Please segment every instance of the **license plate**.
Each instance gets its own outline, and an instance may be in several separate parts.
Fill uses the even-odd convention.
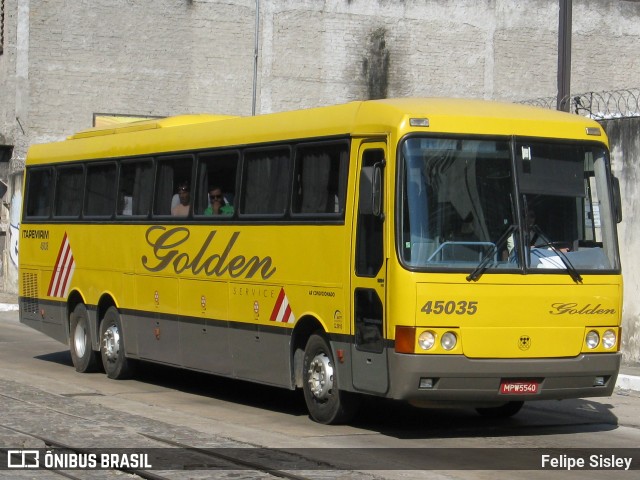
[[[538,382],[534,381],[503,381],[500,386],[500,394],[513,394],[517,395],[528,394],[538,394],[540,386]]]

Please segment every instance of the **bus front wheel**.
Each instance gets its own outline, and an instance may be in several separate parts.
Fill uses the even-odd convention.
[[[70,316],[70,350],[72,361],[76,371],[83,373],[96,371],[98,366],[98,357],[99,353],[92,350],[88,313],[85,304],[77,304]]]
[[[352,419],[356,412],[359,402],[356,394],[342,391],[338,388],[337,377],[333,355],[328,342],[324,336],[315,333],[309,339],[305,348],[303,364],[303,388],[306,405],[312,418],[319,423],[326,424],[334,424],[345,423]]]
[[[125,357],[124,338],[122,324],[118,310],[114,307],[109,307],[106,312],[101,324],[101,354],[103,366],[108,377],[114,379],[123,379],[130,378],[132,374],[132,362]]]

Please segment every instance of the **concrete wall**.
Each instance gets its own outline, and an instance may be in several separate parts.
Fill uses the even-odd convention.
[[[618,233],[620,245],[624,278],[623,339],[623,353],[625,362],[631,364],[640,362],[640,251],[638,247],[640,235],[640,220],[637,214],[640,210],[640,172],[638,168],[640,164],[640,118],[627,118],[606,121],[602,122],[609,137],[613,172],[620,180],[621,193],[623,201],[623,220],[618,226]]]
[[[90,125],[95,112],[162,115],[203,111],[247,115],[252,112],[256,0],[5,0],[5,52],[0,58],[0,133],[15,145],[14,158],[19,164],[28,144],[59,138]],[[515,100],[556,95],[558,4],[550,0],[324,0],[261,0],[258,37],[257,114],[381,96],[461,96]],[[640,42],[640,2],[573,0],[573,91],[610,90],[634,86],[640,75],[637,47]]]

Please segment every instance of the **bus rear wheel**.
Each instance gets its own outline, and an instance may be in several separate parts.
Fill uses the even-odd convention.
[[[125,357],[124,338],[121,319],[118,310],[112,306],[107,309],[101,324],[101,350],[100,348],[103,366],[108,377],[114,379],[123,379],[130,378],[133,373],[133,363]]]
[[[480,415],[491,418],[507,418],[512,416],[518,413],[522,407],[524,403],[523,401],[512,401],[496,407],[479,407],[475,409]]]
[[[98,359],[99,353],[92,350],[88,313],[85,304],[77,304],[70,316],[70,350],[72,361],[76,371],[83,373],[96,371],[98,367]]]
[[[341,391],[338,387],[337,376],[333,355],[328,342],[324,336],[315,333],[309,339],[305,348],[303,364],[303,388],[306,405],[311,416],[316,422],[324,424],[336,424],[345,423],[352,419],[356,412],[359,404],[359,398],[355,393]]]

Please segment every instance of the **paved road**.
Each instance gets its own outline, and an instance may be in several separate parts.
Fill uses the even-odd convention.
[[[15,310],[0,313],[0,444],[6,448],[43,447],[42,437],[73,446],[103,448],[143,448],[167,447],[171,443],[235,452],[234,448],[249,448],[243,459],[259,462],[261,455],[277,459],[276,467],[296,465],[293,472],[305,478],[330,478],[363,479],[457,478],[474,479],[513,478],[514,471],[453,470],[424,473],[432,468],[443,469],[466,459],[479,466],[484,459],[497,468],[520,469],[531,449],[545,448],[557,453],[574,448],[585,448],[608,455],[608,449],[635,448],[640,446],[640,395],[633,391],[620,391],[610,398],[530,403],[513,419],[496,421],[477,416],[472,409],[423,410],[379,399],[368,400],[355,424],[348,426],[324,426],[309,421],[300,393],[145,364],[134,381],[111,381],[102,374],[79,374],[73,369],[68,349],[63,345],[18,323]],[[168,478],[271,478],[268,473],[245,469],[231,470],[218,459],[207,462],[218,469],[202,471],[154,471]],[[63,478],[55,472],[0,471],[0,478]],[[114,475],[130,478],[117,471],[75,471],[69,472],[77,478],[110,478]],[[569,471],[568,477],[601,478],[603,471]],[[613,471],[607,476],[632,479],[637,472]],[[548,478],[548,471],[525,472],[527,478]],[[640,462],[640,451],[631,451],[635,462]],[[285,453],[268,451],[263,448],[283,449]],[[446,448],[434,456],[434,448]],[[298,455],[285,455],[294,449]],[[444,466],[434,463],[444,459]],[[480,450],[488,447],[502,450]]]

